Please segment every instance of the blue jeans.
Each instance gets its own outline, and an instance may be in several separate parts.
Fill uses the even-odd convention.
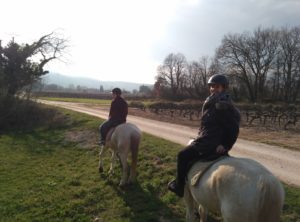
[[[109,131],[112,127],[115,127],[125,122],[118,120],[108,119],[99,126],[100,137],[100,141],[103,141],[104,142],[106,138],[106,136]]]

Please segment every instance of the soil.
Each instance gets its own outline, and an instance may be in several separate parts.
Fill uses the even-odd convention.
[[[75,130],[67,132],[66,131],[65,137],[65,141],[67,142],[71,142],[78,147],[85,149],[92,149],[96,147],[98,147],[97,144],[97,140],[98,136],[96,132],[91,130]]]

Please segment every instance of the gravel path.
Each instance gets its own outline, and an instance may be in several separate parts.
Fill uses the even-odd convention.
[[[262,164],[281,180],[288,184],[300,187],[300,152],[283,148],[241,139],[238,140],[230,152],[231,156],[245,157],[253,159],[261,163]],[[184,146],[189,140],[197,135],[198,129],[164,122],[128,115],[127,121],[135,124],[143,131],[156,136],[181,144]],[[88,107],[83,104],[66,102],[42,101],[44,103],[70,109],[106,119],[108,115],[107,110],[95,107]]]

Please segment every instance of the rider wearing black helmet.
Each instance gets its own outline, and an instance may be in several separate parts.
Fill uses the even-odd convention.
[[[223,85],[224,88],[227,89],[229,84],[228,80],[227,80],[226,76],[225,76],[221,74],[216,74],[212,76],[209,79],[207,84],[210,86],[210,85],[217,84]]]
[[[109,114],[109,118],[104,123],[103,122],[99,128],[101,137],[100,140],[100,145],[105,145],[105,139],[108,132],[111,128],[126,122],[126,118],[128,113],[128,105],[126,101],[121,97],[122,92],[120,88],[114,88],[112,91],[113,100],[112,100]]]
[[[229,95],[226,91],[229,85],[229,83],[225,75],[217,74],[210,77],[207,84],[209,85],[210,95],[205,101],[202,108],[201,124],[197,138],[187,147],[179,152],[177,156],[177,178],[168,184],[168,189],[177,195],[182,197],[184,193],[184,187],[187,174],[193,163],[199,160],[210,161],[218,158],[223,155],[228,155],[228,152],[236,141],[239,131],[240,113],[234,106]]]
[[[112,89],[112,94],[115,94],[119,96],[123,93],[122,92],[120,88],[116,88]]]

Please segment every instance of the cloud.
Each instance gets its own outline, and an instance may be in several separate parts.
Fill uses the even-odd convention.
[[[157,43],[156,47],[153,51],[153,56],[157,58],[162,59],[172,52],[181,52],[190,60],[195,60],[204,55],[213,55],[216,48],[219,46],[224,35],[230,33],[241,33],[245,31],[253,31],[257,26],[268,27],[274,27],[293,26],[300,25],[300,1],[294,0],[289,0],[285,1],[279,0],[249,0],[245,1],[235,0],[204,0],[192,7],[184,7],[177,11],[176,15],[172,22],[168,25],[165,36],[161,41]]]
[[[154,81],[157,66],[162,63],[165,57],[170,53],[182,52],[190,60],[195,60],[204,55],[213,55],[215,50],[220,44],[224,35],[228,33],[239,33],[252,30],[259,26],[268,27],[294,26],[299,25],[300,17],[300,0],[294,0],[163,0],[88,0],[66,1],[54,0],[50,2],[46,0],[12,0],[1,3],[2,11],[0,18],[3,22],[0,31],[0,37],[3,41],[3,44],[14,36],[17,42],[31,42],[43,35],[57,29],[62,30],[64,34],[70,41],[70,46],[68,64],[51,63],[48,68],[63,74],[94,77],[103,80],[112,80],[133,81],[150,83]]]

